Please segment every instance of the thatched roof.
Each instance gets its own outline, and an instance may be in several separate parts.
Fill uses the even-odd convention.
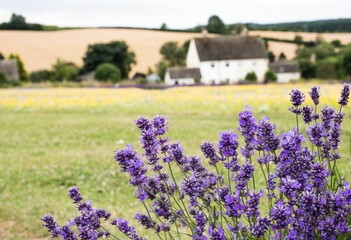
[[[267,58],[267,52],[263,41],[261,38],[249,36],[234,36],[236,37],[229,36],[231,37],[209,38],[195,38],[195,43],[200,60],[201,61],[231,60],[246,59],[254,59]]]
[[[283,60],[279,60],[279,61],[274,62],[270,64],[269,65],[270,69],[275,72],[278,73],[293,73],[300,72],[299,66],[297,62]]]
[[[170,74],[170,78],[173,79],[191,78],[196,79],[200,79],[201,77],[201,73],[199,68],[172,68],[168,69],[168,70]]]
[[[17,61],[13,59],[9,60],[0,60],[0,71],[4,73],[7,77],[9,80],[13,80],[18,81],[19,79],[19,73]]]

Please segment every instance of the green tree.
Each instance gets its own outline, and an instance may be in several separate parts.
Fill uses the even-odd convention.
[[[128,78],[128,75],[131,69],[132,64],[136,64],[135,56],[134,52],[130,51],[129,46],[123,41],[114,41],[109,43],[101,43],[97,44],[89,45],[86,53],[83,59],[84,63],[82,70],[82,73],[93,71],[102,63],[110,63],[114,65],[120,69],[122,78]]]
[[[71,81],[75,80],[79,72],[79,67],[72,63],[63,61],[59,59],[58,59],[56,63],[53,65],[52,70],[52,75],[51,77],[52,81],[62,81],[66,80]]]
[[[95,77],[97,80],[104,81],[108,81],[117,82],[121,80],[121,71],[115,65],[108,63],[103,63],[98,66],[95,72]]]
[[[342,66],[348,77],[350,77],[351,75],[351,47],[350,45],[350,50],[347,51],[343,53],[342,60]]]
[[[212,15],[208,20],[207,29],[209,33],[212,33],[225,34],[226,27],[224,23],[217,15]]]
[[[169,66],[167,61],[165,61],[163,60],[159,62],[156,67],[157,69],[157,73],[160,78],[160,79],[164,80],[165,75],[166,71]]]
[[[342,44],[340,40],[334,40],[331,42],[331,46],[332,45],[337,48],[338,48],[342,47]]]
[[[24,17],[20,15],[17,15],[13,13],[8,24],[11,26],[11,29],[21,30],[25,30],[29,28],[28,27],[26,21]]]
[[[299,62],[300,69],[301,73],[301,77],[306,79],[310,78],[314,78],[316,75],[316,67],[315,63],[312,62],[308,59],[300,59]]]
[[[160,50],[160,54],[162,55],[163,60],[167,61],[169,66],[184,66],[185,64],[187,49],[184,49],[188,46],[185,44],[183,46],[179,47],[177,42],[168,42],[164,44],[163,44]]]
[[[160,26],[160,30],[164,30],[162,31],[167,30],[168,30],[168,28],[166,24],[167,23],[162,23],[161,28]]]
[[[19,75],[20,81],[27,81],[28,79],[28,75],[27,71],[26,71],[23,63],[19,56],[20,55],[14,54],[10,54],[9,59],[13,59],[17,61],[18,68],[19,72]]]
[[[294,38],[294,42],[295,42],[299,45],[301,45],[303,43],[303,39],[300,35],[296,35]]]
[[[329,57],[327,58],[326,58],[317,62],[316,65],[316,76],[317,78],[326,79],[336,79],[337,77],[337,59],[334,57]]]
[[[298,59],[305,59],[310,60],[312,56],[313,52],[314,51],[310,48],[304,47],[299,47],[296,51],[297,60]]]
[[[5,59],[4,55],[0,52],[0,60],[4,60]]]
[[[268,70],[268,72],[267,70],[264,76],[264,82],[268,83],[269,82],[275,82],[277,81],[277,77],[275,73],[276,72],[270,71],[272,70]]]
[[[275,60],[275,56],[273,52],[271,51],[269,51],[268,54],[268,58],[270,63],[274,62]]]
[[[282,51],[279,56],[279,60],[286,60],[286,56]]]
[[[317,61],[330,57],[335,56],[335,51],[334,46],[326,42],[323,42],[319,44],[314,48],[314,52],[316,57],[316,61]]]
[[[248,72],[246,76],[245,77],[245,81],[252,82],[257,82],[257,77],[256,73],[252,71],[253,72]]]

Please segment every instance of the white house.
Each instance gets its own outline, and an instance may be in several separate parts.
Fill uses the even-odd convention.
[[[274,62],[269,65],[270,69],[276,73],[278,83],[287,83],[292,80],[297,80],[301,78],[298,62],[295,62],[283,60],[279,60],[275,62]]]
[[[165,74],[165,84],[170,85],[191,85],[196,83],[196,82],[201,80],[201,73],[199,68],[168,68]]]
[[[248,72],[255,72],[260,82],[263,81],[265,72],[268,70],[268,64],[267,53],[263,40],[257,37],[247,36],[229,36],[231,37],[208,38],[194,38],[190,43],[187,55],[186,66],[191,69],[198,68],[201,74],[201,82],[205,84],[236,83],[244,79]],[[175,82],[170,75],[171,81],[165,82],[168,84],[174,84]]]

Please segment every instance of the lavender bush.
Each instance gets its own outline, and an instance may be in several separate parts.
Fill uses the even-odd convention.
[[[154,232],[159,239],[211,239],[215,240],[234,239],[350,239],[351,193],[349,183],[343,180],[336,162],[340,159],[339,149],[341,125],[344,117],[342,110],[348,103],[350,92],[350,85],[344,85],[338,102],[340,106],[338,110],[328,107],[318,109],[320,95],[319,88],[313,87],[309,94],[315,106],[302,106],[306,95],[295,89],[290,92],[292,106],[289,110],[296,116],[296,128],[279,136],[275,133],[276,127],[266,116],[257,121],[249,106],[239,114],[239,131],[244,143],[239,147],[239,136],[232,130],[220,132],[217,145],[205,140],[200,146],[207,163],[203,163],[199,157],[185,155],[179,142],[172,143],[165,135],[168,129],[167,118],[159,116],[149,119],[141,117],[135,122],[141,133],[140,141],[144,152],[139,155],[131,145],[115,152],[115,159],[123,172],[130,175],[130,183],[135,189],[135,195],[146,210],[136,214],[135,219],[144,227]],[[93,239],[104,238],[121,239],[112,234],[111,226],[107,229],[107,225],[113,225],[129,239],[137,240],[143,239],[125,219],[111,219],[109,213],[102,209],[93,208],[90,201],[84,201],[77,187],[71,187],[68,194],[81,214],[59,227],[52,216],[46,215],[41,218],[53,238],[66,239]],[[265,179],[265,189],[259,189],[253,174],[258,169],[262,173],[261,177]],[[307,124],[305,135],[301,130],[300,124]],[[181,173],[181,179],[175,176],[174,172]]]

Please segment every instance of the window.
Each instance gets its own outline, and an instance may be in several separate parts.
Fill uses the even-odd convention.
[[[228,66],[230,65],[228,61],[226,64],[226,67],[230,67]]]

